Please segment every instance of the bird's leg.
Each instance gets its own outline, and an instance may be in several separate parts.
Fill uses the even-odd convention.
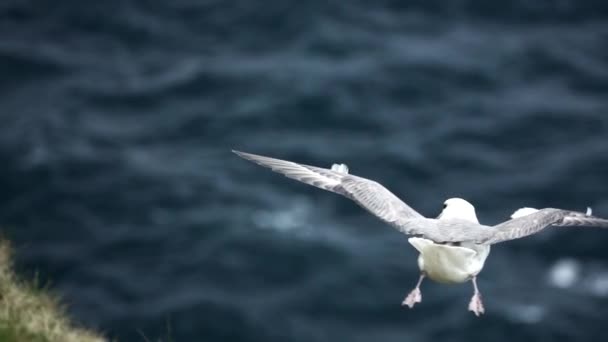
[[[476,281],[476,277],[472,277],[472,281],[474,289],[474,293],[470,301],[468,308],[468,310],[473,312],[476,316],[479,316],[485,312],[484,307],[482,302],[480,290],[479,292]]]
[[[422,282],[425,277],[425,273],[421,273],[418,281],[415,288],[409,293],[402,303],[402,305],[406,305],[410,308],[414,308],[415,303],[421,302],[422,297],[421,296],[420,286]]]

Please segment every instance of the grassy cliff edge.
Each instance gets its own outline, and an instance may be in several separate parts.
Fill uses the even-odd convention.
[[[4,239],[0,239],[0,341],[7,342],[52,342],[56,341],[67,342],[101,342],[107,340],[98,334],[75,326],[66,315],[64,310],[55,297],[39,287],[34,283],[25,281],[16,276],[13,270],[11,245]]]

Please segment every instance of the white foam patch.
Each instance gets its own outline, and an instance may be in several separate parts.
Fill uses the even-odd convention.
[[[545,309],[539,305],[523,305],[519,308],[520,320],[525,323],[532,324],[541,321],[545,314]]]
[[[259,211],[254,213],[253,220],[256,226],[265,229],[270,229],[283,232],[291,232],[295,231],[303,234],[310,225],[309,219],[312,212],[312,207],[310,202],[305,200],[300,199],[293,201],[283,208],[278,210],[264,211]]]
[[[507,311],[509,317],[514,321],[523,323],[528,324],[535,324],[540,322],[546,315],[546,310],[543,306],[536,304],[516,304],[511,306]]]
[[[563,259],[558,261],[550,268],[548,276],[550,284],[556,287],[561,288],[568,288],[573,286],[580,278],[581,271],[581,267],[579,263],[575,260],[571,259]]]
[[[608,297],[608,272],[602,272],[604,273],[599,273],[592,277],[589,282],[588,286],[591,293],[597,296]]]

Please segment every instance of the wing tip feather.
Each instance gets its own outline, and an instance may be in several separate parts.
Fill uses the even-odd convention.
[[[271,158],[265,157],[263,156],[245,152],[240,151],[232,149],[231,151],[238,156],[243,159],[259,164],[261,160],[265,158],[269,159],[273,159]]]

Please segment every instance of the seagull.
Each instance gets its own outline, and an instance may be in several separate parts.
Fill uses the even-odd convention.
[[[474,292],[469,303],[468,310],[479,316],[485,312],[476,280],[490,252],[491,245],[532,235],[550,226],[576,226],[608,228],[608,220],[593,216],[589,207],[585,213],[553,208],[538,209],[525,207],[517,210],[511,215],[511,219],[493,226],[481,225],[477,218],[474,206],[466,200],[459,198],[450,198],[443,203],[443,208],[438,218],[427,218],[413,209],[383,186],[375,181],[349,174],[346,164],[333,164],[331,168],[323,168],[232,150],[240,157],[282,174],[287,177],[347,197],[369,212],[406,235],[412,236],[407,240],[419,253],[417,262],[420,270],[420,275],[416,286],[403,300],[402,305],[412,308],[422,300],[420,288],[422,281],[427,277],[437,282],[449,284],[472,282]]]

